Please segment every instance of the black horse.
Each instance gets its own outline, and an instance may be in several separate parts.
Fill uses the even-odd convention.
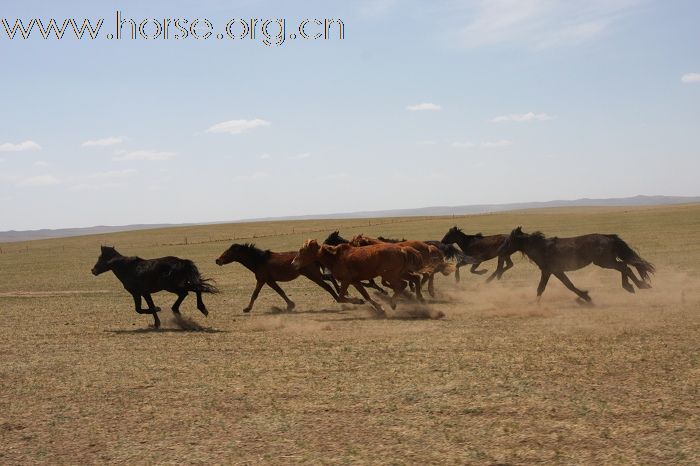
[[[457,244],[465,255],[475,258],[469,272],[480,275],[487,273],[486,269],[478,270],[479,263],[498,257],[497,269],[488,277],[487,283],[496,278],[500,279],[504,272],[514,265],[510,258],[510,254],[499,254],[499,249],[509,235],[501,234],[485,236],[480,233],[473,235],[466,234],[458,227],[454,226],[446,233],[441,242],[448,244]],[[455,273],[456,281],[460,280],[459,270],[460,264],[457,264],[457,269]]]
[[[160,328],[160,321],[157,314],[161,309],[155,305],[150,294],[165,290],[179,296],[171,308],[175,314],[179,314],[179,308],[183,300],[187,297],[189,292],[195,292],[197,299],[197,308],[207,317],[208,311],[202,300],[202,293],[218,293],[217,287],[213,285],[211,280],[203,278],[192,261],[170,256],[161,258],[148,260],[137,257],[127,257],[120,254],[115,248],[102,246],[100,255],[91,273],[96,276],[111,270],[122,283],[125,289],[133,296],[136,312],[140,314],[152,314],[154,318],[154,328]],[[141,309],[142,298],[146,300],[149,309]]]
[[[341,236],[340,235],[338,229],[329,235],[323,243],[332,246],[337,246],[341,244],[347,244],[350,242]],[[376,283],[373,278],[360,284],[366,288],[372,288],[385,295],[388,295],[387,291]],[[332,283],[338,293],[340,292],[340,286],[330,272],[323,270],[323,279]]]
[[[654,265],[643,259],[624,241],[615,234],[590,234],[568,238],[546,237],[540,232],[529,234],[523,232],[521,226],[512,231],[502,246],[500,252],[509,255],[517,251],[521,251],[537,264],[541,271],[541,277],[537,292],[538,300],[544,291],[550,276],[554,275],[570,290],[587,302],[592,301],[587,291],[578,290],[563,272],[577,270],[592,263],[603,268],[618,270],[622,277],[622,287],[630,293],[635,293],[634,287],[629,283],[628,278],[640,289],[652,288],[648,282],[650,275],[656,271]],[[635,266],[642,280],[636,277],[629,266]]]

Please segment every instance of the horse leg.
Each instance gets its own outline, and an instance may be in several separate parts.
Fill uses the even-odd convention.
[[[541,271],[541,276],[539,284],[537,290],[537,299],[539,303],[539,301],[546,287],[551,274],[550,272]]]
[[[481,275],[485,274],[487,271],[486,269],[478,270],[477,269],[481,262],[473,264],[472,265],[470,269],[470,272],[474,274]]]
[[[457,264],[456,266],[455,275],[455,280],[458,284],[460,281],[460,269],[461,265]]]
[[[500,278],[504,270],[503,267],[504,259],[500,256],[498,256],[497,269],[487,278],[486,282],[489,283],[495,278]]]
[[[328,279],[328,281],[330,281],[333,286],[334,287],[337,294],[340,294],[340,286],[335,278],[331,275]]]
[[[160,320],[156,312],[160,312],[160,308],[155,306],[155,305],[150,294],[144,294],[143,296],[147,303],[149,307],[149,312],[147,312],[152,314],[154,318],[154,328],[159,328],[160,326]]]
[[[202,292],[200,291],[196,291],[197,308],[204,316],[208,316],[208,311],[203,301],[202,296]]]
[[[621,284],[622,288],[631,293],[635,293],[635,289],[629,281],[630,277],[639,288],[638,280],[629,267],[625,263],[616,261],[616,258],[608,258],[605,260],[598,260],[594,261],[594,264],[602,268],[613,269],[619,271],[621,274]]]
[[[256,286],[251,296],[249,303],[249,305],[243,309],[243,313],[247,313],[251,311],[255,301],[257,298],[262,287],[263,287],[265,283],[263,280],[259,280],[256,282]]]
[[[369,295],[366,290],[360,282],[353,282],[352,284],[363,297],[364,299],[372,305],[378,315],[385,316],[385,312],[381,305],[375,301],[371,299]],[[348,284],[344,283],[343,285],[346,291]]]
[[[287,311],[292,311],[295,307],[295,303],[289,299],[285,293],[274,280],[269,280],[267,283],[270,287],[278,293],[285,301],[287,305]]]
[[[376,290],[381,293],[381,294],[386,295],[388,294],[386,290],[380,286],[375,283],[374,279],[370,279],[369,281],[368,279],[368,286]]]
[[[307,274],[302,274],[321,287],[329,293],[333,297],[336,302],[349,302],[353,304],[362,304],[365,302],[358,298],[346,297],[345,299],[341,300],[340,296],[319,276],[313,273]]]
[[[500,280],[503,274],[506,271],[513,267],[513,263],[511,259],[511,255],[504,257],[505,262],[505,266],[501,271],[497,278]]]
[[[171,308],[173,313],[178,314],[180,313],[179,308],[184,299],[188,296],[188,292],[184,290],[178,293],[178,297],[177,299]]]
[[[428,289],[429,295],[433,298],[435,297],[434,282],[434,273],[430,273],[428,277]]]
[[[576,294],[582,299],[587,302],[591,302],[592,301],[587,291],[583,291],[575,287],[575,286],[565,274],[564,272],[558,272],[554,274],[567,288],[572,291]]]
[[[422,285],[426,278],[425,275],[421,280],[421,277],[417,275],[413,274],[409,274],[409,282],[413,282],[417,300],[420,302],[425,302],[425,301],[422,295]]]

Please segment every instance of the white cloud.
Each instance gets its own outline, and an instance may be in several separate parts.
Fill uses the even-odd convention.
[[[37,143],[30,140],[29,140],[16,144],[12,143],[4,143],[0,144],[0,152],[16,152],[36,150],[40,150],[41,146]]]
[[[256,118],[252,120],[230,120],[216,124],[207,129],[206,132],[211,133],[218,133],[239,134],[250,131],[257,128],[269,126],[271,123],[265,120]]]
[[[539,113],[530,112],[522,114],[512,114],[497,116],[491,119],[490,121],[495,123],[506,122],[521,122],[538,121],[542,121],[551,120],[553,117],[544,113]]]
[[[101,183],[97,184],[91,183],[81,183],[70,187],[69,190],[74,191],[94,191],[110,189],[122,189],[126,187],[126,185],[122,183],[108,182],[110,183]]]
[[[88,175],[89,178],[96,179],[106,179],[121,178],[130,176],[134,175],[138,173],[138,171],[134,169],[126,169],[122,170],[117,170],[101,172],[92,173]]]
[[[475,146],[475,144],[471,142],[467,141],[454,141],[456,142],[452,142],[451,147],[456,148],[470,148]]]
[[[437,143],[437,141],[433,140],[422,140],[417,142],[418,145],[436,145]]]
[[[469,20],[467,25],[453,32],[451,39],[459,45],[471,48],[506,43],[522,46],[533,46],[537,48],[555,46],[575,45],[593,40],[606,34],[621,16],[643,0],[589,0],[585,2],[578,2],[554,0],[479,0],[469,3],[467,8],[455,9],[452,13],[454,17],[460,15]]]
[[[82,147],[103,147],[115,145],[123,142],[123,138],[117,137],[108,137],[100,139],[93,140],[89,140],[82,143]]]
[[[259,159],[264,160],[272,158],[270,157],[272,156],[268,153],[263,153],[258,156]]]
[[[125,152],[121,151],[111,160],[120,161],[134,161],[138,160],[159,161],[163,161],[170,160],[175,157],[175,153],[165,151],[143,150],[136,150],[138,151]]]
[[[406,107],[407,110],[412,111],[434,111],[441,110],[441,106],[437,105],[437,104],[425,102],[426,103],[422,103],[414,105],[410,105]]]
[[[41,175],[39,176],[33,176],[20,179],[16,184],[17,186],[22,187],[36,187],[51,186],[55,185],[60,184],[61,181],[56,177],[52,175]]]
[[[295,155],[291,157],[290,158],[294,160],[299,160],[309,158],[313,155],[311,154],[307,152],[308,153],[302,153]]]
[[[681,78],[681,82],[688,84],[691,83],[696,83],[700,82],[700,73],[685,73]]]
[[[508,140],[499,140],[495,141],[485,141],[481,143],[481,147],[484,148],[491,148],[506,147],[512,145],[512,141]]]

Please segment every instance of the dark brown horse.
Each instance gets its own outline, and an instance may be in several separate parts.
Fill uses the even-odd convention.
[[[380,276],[393,290],[394,294],[391,298],[391,308],[395,309],[397,296],[402,293],[406,285],[404,277],[424,271],[420,254],[412,248],[385,243],[361,247],[356,247],[349,244],[342,244],[337,246],[321,245],[315,240],[307,240],[297,254],[292,263],[299,269],[318,262],[332,271],[333,276],[340,280],[341,288],[340,298],[344,299],[349,286],[353,285],[372,306],[379,315],[385,315],[384,311],[380,304],[371,299],[361,282]],[[417,276],[417,287],[420,288],[420,280]]]
[[[499,255],[499,249],[509,235],[501,234],[485,236],[480,233],[473,235],[466,234],[458,227],[454,226],[446,233],[441,242],[448,244],[452,244],[456,243],[466,255],[472,257],[475,261],[470,268],[470,272],[479,275],[487,273],[487,269],[478,270],[479,263],[498,257],[497,270],[488,277],[487,283],[496,278],[500,279],[504,272],[514,265],[510,258],[510,254],[505,254]],[[460,264],[458,264],[455,274],[456,281],[460,281],[459,270]]]
[[[348,244],[350,241],[344,238],[340,235],[338,229],[330,234],[324,241],[323,243],[328,245],[335,246],[342,244]],[[362,283],[365,288],[371,288],[385,295],[388,294],[386,290],[380,286],[372,279]],[[323,279],[330,282],[334,285],[337,293],[341,290],[339,285],[331,273],[324,273]]]
[[[401,246],[413,248],[419,252],[425,265],[431,267],[430,272],[423,272],[423,279],[421,283],[428,282],[428,290],[431,297],[435,297],[434,284],[434,275],[439,272],[445,275],[449,275],[454,269],[454,265],[445,262],[443,255],[437,247],[428,244],[422,241],[412,240],[406,240],[395,243],[384,241],[377,238],[373,238],[363,235],[357,235],[351,240],[351,244],[357,246],[364,246],[376,244],[395,244]]]
[[[189,292],[195,292],[197,301],[197,307],[203,315],[208,316],[208,311],[202,299],[202,293],[218,293],[218,289],[212,283],[210,279],[203,278],[192,261],[171,256],[148,260],[137,257],[131,257],[123,256],[113,247],[102,246],[100,255],[91,273],[96,276],[108,271],[113,272],[133,298],[136,312],[140,314],[153,314],[155,328],[160,328],[160,321],[157,314],[161,309],[155,306],[151,294],[166,290],[179,296],[171,308],[176,315],[180,314],[179,307]],[[147,302],[148,310],[141,309],[142,297]]]
[[[655,270],[653,265],[639,256],[625,241],[613,234],[590,234],[568,238],[546,237],[540,232],[529,234],[523,232],[521,226],[512,231],[502,246],[502,253],[509,255],[520,250],[541,269],[541,277],[537,292],[538,300],[544,291],[551,275],[557,277],[567,288],[575,293],[586,302],[592,301],[588,292],[577,289],[564,272],[577,270],[592,263],[600,267],[617,270],[621,273],[623,288],[633,294],[635,290],[628,279],[632,280],[639,289],[647,289],[651,287],[648,281]],[[636,277],[629,266],[635,266],[642,280]]]
[[[303,275],[324,289],[338,302],[348,302],[356,304],[363,304],[362,300],[355,298],[346,298],[341,300],[338,295],[323,279],[318,263],[311,263],[299,269],[292,265],[292,261],[296,255],[296,252],[286,252],[276,253],[269,250],[260,250],[253,244],[232,244],[215,262],[220,266],[233,262],[239,262],[255,274],[257,282],[248,306],[242,312],[250,312],[257,297],[262,287],[266,284],[274,290],[283,298],[287,305],[287,311],[295,309],[295,303],[289,299],[285,293],[277,283],[291,281]]]

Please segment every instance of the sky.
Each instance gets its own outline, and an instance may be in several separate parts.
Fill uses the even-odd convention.
[[[145,223],[184,223],[397,208],[652,195],[700,195],[700,5],[697,1],[595,0],[580,2],[549,0],[441,0],[311,1],[301,2],[245,0],[57,2],[3,0],[0,14],[11,29],[18,17],[26,27],[32,18],[62,23],[65,18],[105,20],[96,39],[76,39],[70,28],[61,39],[43,39],[36,28],[28,39],[9,39],[4,25],[0,25],[1,86],[0,137],[0,230],[77,227]],[[143,20],[200,19],[194,36],[159,38],[153,21],[144,24],[145,37],[108,39],[115,30],[116,12],[138,24]],[[328,40],[312,38],[321,28],[313,19],[341,19],[345,28],[342,40],[332,24]],[[258,19],[255,38],[245,37],[241,19]],[[269,19],[270,45],[264,43],[260,24]],[[285,42],[273,37],[285,19]],[[301,38],[297,27],[308,18],[306,39]],[[212,35],[205,40],[206,20],[212,25]],[[231,38],[222,32],[232,18]]]

